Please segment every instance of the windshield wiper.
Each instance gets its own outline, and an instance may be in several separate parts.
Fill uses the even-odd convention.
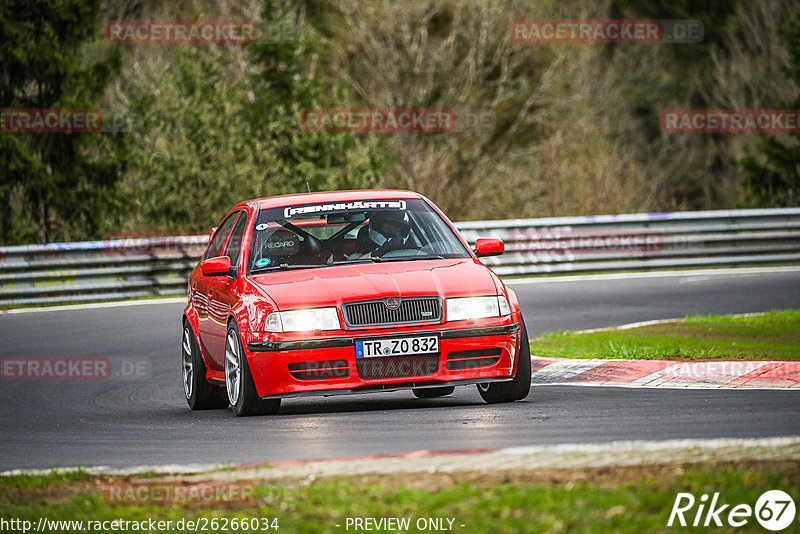
[[[353,259],[337,260],[329,265],[344,265],[362,263],[367,263],[371,261],[370,258],[357,258]]]
[[[382,262],[401,261],[422,260],[441,259],[445,259],[444,256],[438,255],[425,255],[423,256],[416,255],[412,256],[397,256],[388,257],[379,256],[370,258],[374,262]]]
[[[329,264],[289,264],[283,263],[281,264],[272,266],[258,267],[251,269],[251,273],[265,272],[281,270],[290,270],[301,269],[314,268],[325,267]]]

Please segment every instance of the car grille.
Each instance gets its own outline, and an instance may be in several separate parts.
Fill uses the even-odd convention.
[[[288,363],[288,368],[293,378],[300,380],[316,380],[349,377],[350,373],[349,363],[345,360],[333,360],[329,361],[315,361],[292,363]]]
[[[432,375],[437,373],[439,368],[439,354],[430,355],[398,356],[367,358],[356,358],[356,368],[358,376],[362,379],[378,379],[411,377]]]
[[[348,326],[375,326],[408,323],[429,322],[438,322],[441,318],[441,300],[436,297],[413,297],[411,298],[399,298],[399,306],[395,309],[390,309],[386,304],[386,299],[347,303],[343,304],[342,308],[345,321]]]
[[[489,348],[487,349],[466,350],[460,351],[453,351],[448,354],[446,366],[448,370],[455,370],[468,369],[493,365],[499,361],[502,350],[501,348]]]

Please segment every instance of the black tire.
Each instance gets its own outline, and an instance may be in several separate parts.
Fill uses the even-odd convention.
[[[228,407],[228,398],[224,388],[208,383],[205,378],[207,370],[201,355],[192,327],[188,321],[184,321],[182,344],[182,362],[183,366],[182,373],[185,398],[190,408],[196,410],[222,409]]]
[[[529,341],[524,321],[520,315],[521,342],[517,366],[516,374],[513,380],[508,382],[501,382],[485,384],[478,384],[478,390],[484,401],[491,404],[496,403],[500,403],[511,402],[524,399],[528,396],[531,386],[531,358]]]
[[[277,414],[280,408],[281,399],[272,399],[264,400],[258,395],[244,350],[240,334],[235,322],[229,322],[225,348],[225,369],[227,398],[236,416],[269,415]],[[237,360],[239,372],[237,380],[233,380],[234,368],[234,360]]]
[[[436,398],[452,394],[456,388],[453,386],[444,386],[442,387],[420,388],[416,388],[412,389],[413,394],[420,399],[429,399]]]

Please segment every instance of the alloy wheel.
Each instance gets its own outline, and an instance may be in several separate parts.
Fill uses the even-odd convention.
[[[241,367],[241,356],[238,338],[234,330],[230,330],[227,337],[225,353],[225,371],[226,387],[230,404],[235,406],[238,401],[240,393]]]
[[[182,359],[183,385],[186,398],[189,399],[193,392],[193,387],[194,371],[191,338],[191,333],[188,326],[184,328],[182,348]]]

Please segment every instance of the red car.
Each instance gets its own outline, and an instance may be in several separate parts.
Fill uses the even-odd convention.
[[[408,191],[373,190],[300,194],[245,201],[233,208],[214,232],[202,258],[189,277],[187,306],[184,311],[182,349],[184,394],[192,410],[231,407],[236,415],[275,414],[284,398],[411,389],[419,399],[449,395],[457,385],[476,384],[483,399],[490,403],[518,401],[529,394],[532,366],[527,336],[515,294],[477,258],[504,253],[503,241],[478,238],[473,251],[445,215],[425,197]]]

